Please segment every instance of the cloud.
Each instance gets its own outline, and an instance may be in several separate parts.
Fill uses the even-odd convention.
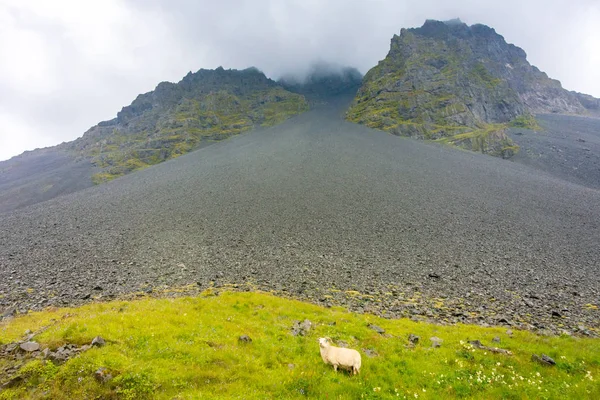
[[[426,18],[447,19],[458,17],[468,23],[484,23],[493,27],[509,41],[525,49],[532,63],[563,83],[566,88],[600,96],[600,56],[597,50],[600,46],[600,4],[595,0],[535,0],[529,1],[423,0],[418,3],[398,0],[223,0],[216,2],[209,0],[107,0],[100,2],[85,2],[73,0],[0,0],[0,159],[5,159],[25,150],[74,139],[97,122],[114,117],[121,107],[128,104],[140,93],[152,90],[160,80],[178,81],[189,71],[220,66],[227,68],[258,67],[273,79],[285,74],[303,74],[315,60],[357,67],[363,73],[388,54],[390,38],[403,27],[420,26]]]

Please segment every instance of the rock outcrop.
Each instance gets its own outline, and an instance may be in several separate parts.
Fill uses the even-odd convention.
[[[88,130],[81,138],[64,145],[84,158],[88,158],[103,171],[94,176],[94,183],[100,183],[136,170],[180,155],[197,148],[208,140],[219,140],[251,129],[257,126],[271,126],[308,109],[308,104],[302,95],[289,92],[255,68],[241,70],[225,70],[221,67],[214,70],[200,70],[195,73],[189,73],[178,83],[162,82],[152,91],[138,96],[130,105],[123,108],[114,119],[102,122]]]
[[[400,36],[394,34],[388,56],[367,73],[347,116],[349,120],[400,135],[431,139],[440,139],[457,144],[467,144],[467,148],[497,155],[510,156],[516,148],[504,133],[505,124],[519,117],[537,113],[590,114],[599,111],[598,99],[563,89],[559,81],[551,79],[537,68],[529,64],[524,50],[508,42],[492,28],[480,24],[469,26],[458,20],[444,22],[429,20],[420,28],[401,30]]]

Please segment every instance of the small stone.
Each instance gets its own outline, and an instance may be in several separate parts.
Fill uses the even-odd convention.
[[[5,350],[6,353],[10,353],[15,350],[18,346],[18,344],[16,343],[10,343],[6,345]]]
[[[103,384],[107,382],[111,379],[112,379],[112,376],[105,367],[101,367],[97,370],[96,370],[94,374],[95,378],[98,382]]]
[[[501,341],[500,337],[497,337],[497,336],[493,338],[492,341],[492,342],[496,343],[500,343]]]
[[[409,342],[413,345],[415,345],[419,342],[420,338],[420,337],[413,334],[410,334],[408,338]]]
[[[36,351],[40,349],[40,347],[39,343],[35,342],[24,342],[19,345],[19,347],[23,350],[27,352],[32,352]]]
[[[551,314],[553,316],[551,317],[560,318],[562,317],[561,313],[555,310],[553,310]]]
[[[432,272],[433,273],[429,273],[428,276],[430,278],[436,279],[440,279],[441,277],[438,273]]]
[[[82,295],[81,299],[83,300],[87,300],[91,298],[91,294],[90,293],[86,293]]]
[[[5,310],[2,314],[2,319],[11,317],[15,315],[16,315],[17,311],[16,308],[12,307]]]
[[[288,363],[288,369],[293,369],[295,368],[295,364],[290,363],[289,365]]]
[[[56,351],[58,352],[50,352],[48,355],[48,359],[49,359],[57,364],[60,364],[67,361],[68,360],[68,356],[65,352],[61,351]]]
[[[312,326],[312,322],[310,320],[306,319],[302,322],[298,321],[295,321],[293,326],[292,327],[292,335],[295,336],[305,336],[310,330]]]
[[[550,365],[556,365],[556,362],[550,357],[544,354],[543,353],[541,358],[542,360],[543,361]]]
[[[509,328],[506,332],[506,334],[511,337],[512,337],[513,333],[514,332],[510,329]]]
[[[533,354],[531,358],[533,362],[537,362],[543,365],[552,366],[556,364],[554,360],[548,356],[544,354],[543,353],[541,357],[535,354]]]
[[[430,339],[432,343],[432,347],[435,348],[439,348],[443,342],[443,340],[437,337],[431,337]]]
[[[105,345],[106,343],[104,339],[100,336],[96,336],[93,340],[92,339],[91,346],[101,347]]]
[[[378,326],[373,324],[369,324],[368,327],[376,332],[380,334],[384,334],[385,332],[386,331],[382,328]]]
[[[370,358],[373,358],[378,356],[378,353],[375,351],[371,349],[363,349],[364,353]]]
[[[19,375],[17,375],[9,380],[9,381],[0,386],[1,389],[7,389],[18,385],[24,380],[23,376]]]
[[[45,360],[46,359],[49,357],[50,352],[51,352],[49,348],[45,348],[42,352],[42,356]]]
[[[252,341],[252,339],[247,335],[241,335],[238,339],[239,342],[242,343],[251,343]]]
[[[33,332],[29,329],[27,329],[24,333],[24,335],[29,335]]]
[[[337,342],[337,346],[343,348],[347,348],[349,347],[348,343],[342,340],[338,340]]]

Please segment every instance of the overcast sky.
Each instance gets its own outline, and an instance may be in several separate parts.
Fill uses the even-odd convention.
[[[128,105],[140,93],[150,91],[161,81],[179,81],[187,72],[205,68],[243,68],[255,65],[272,78],[290,72],[301,72],[316,60],[354,66],[364,73],[387,54],[391,37],[403,27],[421,26],[425,19],[447,19],[459,17],[468,24],[483,23],[492,26],[510,42],[522,47],[527,53],[530,62],[562,82],[564,87],[600,97],[600,0],[594,0],[417,0],[145,0],[0,0],[0,160],[7,159],[24,151],[75,139],[99,121],[113,118],[123,105]]]

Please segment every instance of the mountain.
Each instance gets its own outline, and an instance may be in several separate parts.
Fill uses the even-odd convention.
[[[304,76],[283,75],[277,83],[255,68],[240,70],[201,70],[187,74],[179,83],[161,82],[153,91],[140,95],[111,120],[98,123],[75,141],[44,149],[34,150],[0,163],[0,213],[30,205],[89,187],[203,147],[214,142],[257,127],[270,127],[311,108],[339,105],[339,98],[355,97],[349,108],[334,108],[345,113],[348,120],[395,134],[435,140],[524,163],[564,179],[594,188],[600,187],[600,157],[596,156],[600,143],[594,132],[596,124],[583,119],[539,118],[540,113],[600,116],[600,100],[588,95],[564,90],[560,83],[529,64],[524,51],[506,41],[491,28],[483,25],[469,26],[458,20],[444,22],[429,20],[420,28],[403,30],[392,38],[389,55],[364,76],[356,69],[322,62],[313,65]],[[546,130],[543,138],[534,133],[541,129]],[[564,140],[565,132],[574,137]],[[520,148],[524,149],[518,157],[514,157]]]
[[[162,82],[152,91],[138,96],[130,105],[123,108],[114,119],[98,123],[74,141],[47,148],[28,151],[7,161],[0,162],[0,213],[48,200],[57,196],[72,193],[163,161],[256,127],[272,126],[308,109],[308,103],[302,94],[290,92],[255,68],[249,68],[241,71],[218,68],[214,70],[202,69],[195,73],[189,73],[178,83]]]
[[[518,148],[504,132],[508,124],[535,128],[535,121],[530,114],[549,113],[587,115],[599,112],[599,99],[564,90],[559,81],[552,79],[528,62],[524,50],[507,42],[490,27],[479,24],[468,26],[459,20],[441,21],[427,20],[421,28],[402,29],[400,35],[394,35],[388,55],[366,74],[354,102],[346,115],[349,120],[396,134],[443,141],[461,145],[471,149],[505,157],[511,157]]]
[[[178,83],[162,82],[151,92],[140,95],[128,106],[123,108],[113,120],[101,122],[89,130],[80,138],[65,147],[90,160],[103,170],[92,177],[95,183],[101,183],[132,171],[176,157],[211,141],[218,140],[261,126],[271,126],[308,109],[308,105],[303,96],[289,92],[254,67],[240,71],[218,68],[214,70],[201,70],[187,75]]]
[[[344,113],[354,96],[350,93],[333,97],[304,113],[272,127],[255,130],[105,183],[0,216],[0,314],[7,308],[26,309],[68,305],[148,290],[158,294],[168,287],[249,286],[332,305],[395,317],[425,316],[440,321],[498,324],[511,322],[513,329],[540,326],[555,331],[600,328],[597,311],[586,307],[597,302],[600,285],[598,270],[600,227],[600,191],[561,179],[520,163],[398,137],[344,120]],[[599,120],[592,120],[585,146],[600,137]],[[553,310],[567,317],[556,319]]]

